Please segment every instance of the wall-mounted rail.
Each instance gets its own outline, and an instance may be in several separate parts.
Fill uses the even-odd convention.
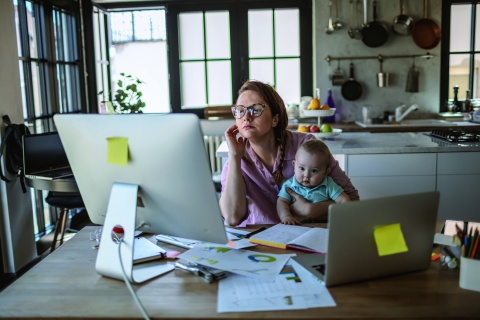
[[[427,52],[426,54],[406,55],[384,55],[380,54],[376,56],[349,56],[345,57],[333,56],[328,55],[325,59],[328,63],[329,62],[336,60],[358,60],[373,59],[384,60],[388,59],[409,58],[420,58],[429,59],[434,57],[434,55]]]

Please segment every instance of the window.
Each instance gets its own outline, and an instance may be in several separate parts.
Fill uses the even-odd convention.
[[[442,39],[442,55],[441,72],[442,76],[441,83],[441,101],[446,102],[441,107],[440,111],[448,111],[448,107],[447,100],[452,100],[454,96],[453,89],[454,85],[459,85],[459,91],[458,97],[461,101],[466,98],[466,91],[470,90],[471,98],[477,99],[480,95],[480,21],[478,15],[480,12],[480,1],[466,1],[450,0],[443,2],[442,12],[442,28],[444,35]]]
[[[79,32],[78,17],[79,7],[70,2],[66,4],[62,1],[44,1],[14,0],[20,75],[23,111],[25,120],[30,126],[31,133],[40,133],[54,131],[53,117],[54,113],[79,112],[82,108],[83,94],[81,53],[79,40]],[[46,206],[43,200],[46,192],[36,191],[32,193],[34,210],[35,231],[37,238],[52,229],[56,219],[55,210]]]
[[[311,94],[313,85],[312,48],[312,5],[310,1],[286,1],[228,2],[222,3],[205,1],[194,4],[169,4],[167,12],[167,37],[169,45],[169,60],[171,80],[171,103],[174,112],[195,112],[202,116],[204,106],[223,106],[233,104],[238,90],[243,82],[248,79],[256,79],[269,83],[274,86],[286,102],[299,102],[301,96]]]
[[[110,20],[109,28],[111,35],[111,43],[108,47],[109,61],[110,88],[114,92],[110,95],[103,96],[103,100],[113,100],[118,80],[123,79],[122,73],[139,79],[143,82],[138,88],[142,93],[142,100],[146,105],[142,112],[149,113],[167,113],[171,111],[169,89],[169,80],[166,33],[165,14],[165,8],[150,8],[144,10],[116,11],[108,13]],[[97,80],[99,91],[110,92],[110,89],[106,90],[107,84],[103,83],[101,88]],[[101,66],[97,66],[97,76],[101,68],[105,69],[106,63]]]

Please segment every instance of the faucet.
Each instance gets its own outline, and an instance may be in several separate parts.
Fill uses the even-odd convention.
[[[419,109],[419,106],[416,104],[412,104],[402,115],[402,111],[405,106],[406,105],[401,105],[395,109],[395,121],[398,123],[400,123],[410,112],[415,111]]]

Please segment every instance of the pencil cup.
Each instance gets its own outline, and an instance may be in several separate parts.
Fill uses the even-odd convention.
[[[476,260],[463,257],[461,257],[460,268],[460,279],[459,284],[461,288],[480,292],[480,260]]]

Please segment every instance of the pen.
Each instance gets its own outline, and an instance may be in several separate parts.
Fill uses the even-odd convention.
[[[266,227],[262,227],[258,229],[245,235],[243,238],[249,239],[252,236],[264,230],[266,230]]]
[[[470,248],[468,257],[472,259],[473,259],[478,249],[479,241],[480,238],[478,228],[477,228],[472,239],[472,242]]]

